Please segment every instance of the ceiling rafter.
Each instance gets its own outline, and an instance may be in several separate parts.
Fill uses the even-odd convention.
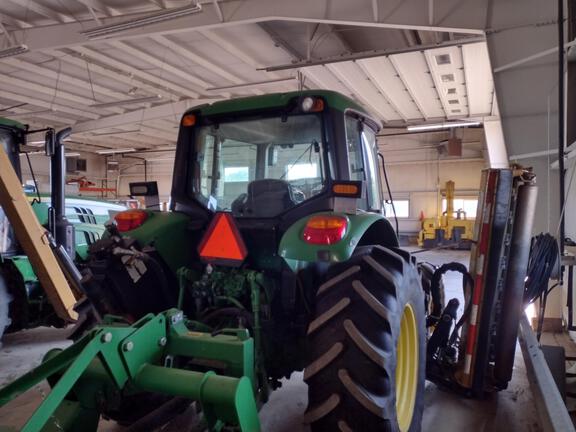
[[[255,69],[262,69],[264,65],[256,61],[251,57],[246,54],[240,50],[229,41],[217,34],[211,30],[199,30],[198,32],[206,38],[237,58]],[[273,75],[275,76],[269,75],[272,79],[276,78],[280,78],[277,74]]]
[[[86,68],[86,64],[89,63],[90,72],[96,74],[104,76],[126,84],[132,87],[137,87],[148,91],[154,94],[158,94],[167,100],[179,98],[170,91],[166,91],[160,87],[151,85],[146,81],[132,75],[128,72],[107,66],[105,67],[93,62],[92,55],[88,54],[90,50],[83,52],[79,52],[68,49],[66,52],[53,50],[45,51],[51,55],[59,57],[62,61],[82,68]],[[128,96],[118,92],[116,98],[124,99]],[[101,54],[94,51],[95,55],[101,56]]]
[[[55,94],[55,89],[39,84],[7,75],[3,75],[0,86],[7,84],[11,86],[18,87],[23,89],[45,94],[50,97],[54,97],[56,99],[63,99],[80,105],[81,106],[88,107],[95,102],[88,98],[80,96],[59,89]],[[113,108],[108,108],[107,110],[117,113],[123,112],[123,109]]]
[[[7,12],[2,12],[0,15],[0,22],[1,22],[14,28],[19,29],[31,28],[33,26],[31,24],[27,22],[13,17],[7,14],[5,13]]]
[[[28,0],[23,4],[21,0],[5,0],[16,5],[20,7],[23,7],[40,15],[53,20],[60,23],[70,23],[76,21],[73,17],[61,13],[47,7],[41,4],[34,0]]]
[[[92,58],[98,61],[102,64],[116,68],[148,82],[153,85],[154,84],[167,90],[179,96],[197,97],[200,95],[195,91],[183,87],[154,75],[136,68],[114,59],[109,56],[98,52],[93,49],[85,47],[74,47],[73,50],[77,52],[83,53],[87,56]]]
[[[77,2],[82,4],[88,8],[102,13],[109,16],[115,16],[122,15],[121,11],[113,7],[107,5],[100,0],[74,0]]]
[[[69,117],[64,113],[50,113],[32,114],[31,111],[19,108],[8,111],[3,111],[2,115],[7,118],[11,118],[24,123],[31,123],[54,127],[60,125],[67,125],[76,122],[76,118]]]
[[[227,80],[235,84],[243,84],[246,82],[223,68],[195,53],[188,48],[181,45],[171,40],[164,36],[159,35],[151,37],[154,41],[163,46],[184,57]]]
[[[58,104],[43,100],[3,90],[1,94],[1,98],[12,100],[16,102],[25,102],[35,106],[53,110],[56,112],[68,113],[78,117],[96,120],[101,116],[94,113],[75,108],[68,107],[70,106]]]
[[[86,80],[81,79],[40,66],[15,58],[4,58],[2,62],[29,72],[31,72],[44,77],[52,79],[82,88],[86,88]],[[109,89],[105,87],[92,83],[92,88],[95,92],[115,98],[119,98],[121,99],[126,98],[126,95]]]
[[[171,65],[165,61],[147,53],[124,42],[120,41],[114,41],[109,44],[123,51],[132,55],[137,58],[157,67],[163,70],[198,86],[203,90],[213,85],[213,84],[203,80],[180,69]]]

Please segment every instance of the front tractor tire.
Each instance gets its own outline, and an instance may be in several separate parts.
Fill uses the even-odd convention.
[[[312,359],[304,371],[304,379],[308,385],[309,401],[305,419],[313,432],[419,431],[421,427],[425,378],[425,325],[424,294],[416,265],[408,253],[396,248],[390,249],[379,246],[360,249],[349,261],[333,266],[317,293],[316,314],[308,329],[309,347]]]

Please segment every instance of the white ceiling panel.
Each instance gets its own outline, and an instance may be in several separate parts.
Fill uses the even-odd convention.
[[[400,78],[409,92],[425,119],[436,118],[445,118],[445,112],[439,99],[437,91],[428,69],[424,55],[419,52],[412,52],[403,54],[393,55],[388,58],[394,66]]]
[[[466,45],[461,48],[462,52],[466,85],[468,93],[468,99],[470,115],[487,115],[491,114],[492,110],[494,87],[487,46],[486,43],[479,43]]]
[[[398,114],[405,120],[416,120],[424,118],[422,114],[388,58],[384,57],[365,59],[357,62],[364,71],[371,79],[381,93],[393,107]]]
[[[356,94],[359,100],[363,101],[363,103],[379,114],[379,118],[385,121],[402,120],[401,116],[379,91],[368,77],[364,73],[360,67],[355,62],[343,62],[327,65],[328,69],[344,83],[349,88]]]
[[[439,98],[447,118],[454,117],[464,117],[468,116],[468,105],[462,57],[459,47],[451,47],[447,48],[428,50],[424,52],[427,64]]]

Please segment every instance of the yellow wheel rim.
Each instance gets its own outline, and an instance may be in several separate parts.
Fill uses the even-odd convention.
[[[404,432],[409,430],[412,420],[414,410],[417,388],[419,360],[418,333],[414,311],[411,305],[407,304],[403,311],[400,327],[400,332],[397,344],[396,385],[396,411],[400,431]]]

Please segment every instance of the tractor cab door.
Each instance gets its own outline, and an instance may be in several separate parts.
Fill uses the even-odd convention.
[[[348,157],[349,179],[356,181],[364,181],[366,189],[362,198],[358,200],[359,208],[366,211],[376,212],[380,213],[382,210],[382,194],[377,159],[377,152],[376,133],[371,127],[353,114],[345,114],[346,140]]]

